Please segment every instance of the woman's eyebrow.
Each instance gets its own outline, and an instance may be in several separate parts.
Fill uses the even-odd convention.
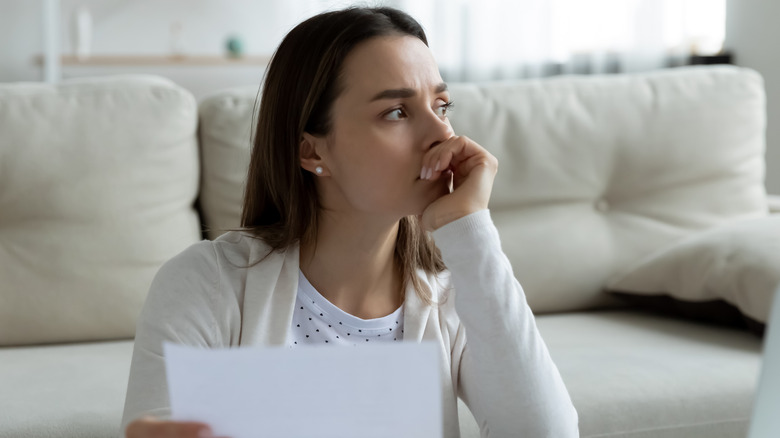
[[[378,100],[387,99],[408,98],[412,97],[416,95],[416,91],[411,88],[400,88],[398,89],[390,89],[382,91],[375,95],[371,100],[372,102]],[[449,88],[446,83],[442,82],[436,86],[435,91],[437,94],[445,91]]]

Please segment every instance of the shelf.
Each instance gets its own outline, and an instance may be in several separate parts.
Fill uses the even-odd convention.
[[[204,66],[241,66],[266,66],[270,60],[270,56],[245,56],[236,58],[214,55],[179,55],[175,56],[157,55],[96,55],[81,59],[74,56],[61,56],[61,63],[62,67],[81,66]],[[43,65],[43,56],[38,56],[34,59],[37,65]]]

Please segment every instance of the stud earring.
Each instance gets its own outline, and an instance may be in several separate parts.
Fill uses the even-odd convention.
[[[318,175],[322,175],[323,172],[323,168],[321,166],[317,166],[315,169],[315,171]]]

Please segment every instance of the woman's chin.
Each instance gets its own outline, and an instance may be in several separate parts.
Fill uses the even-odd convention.
[[[449,188],[445,181],[435,181],[430,183],[430,185],[420,197],[420,201],[417,206],[413,215],[422,216],[423,213],[428,206],[440,198],[450,193]]]

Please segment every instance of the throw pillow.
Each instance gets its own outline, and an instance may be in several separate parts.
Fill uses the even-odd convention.
[[[738,221],[701,232],[650,255],[619,276],[610,281],[606,287],[607,291],[652,296],[667,295],[680,301],[708,303],[722,300],[736,307],[743,315],[762,323],[766,322],[774,293],[780,283],[780,215]]]

